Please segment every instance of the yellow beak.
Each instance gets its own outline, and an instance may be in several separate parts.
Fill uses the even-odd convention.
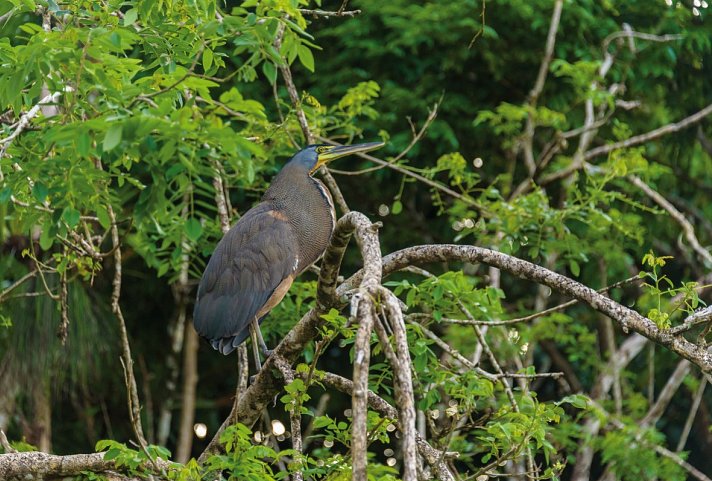
[[[319,152],[317,162],[313,170],[317,169],[322,165],[338,158],[357,153],[371,151],[380,148],[386,144],[383,142],[370,142],[372,143],[367,143],[339,146],[327,146],[323,152]]]

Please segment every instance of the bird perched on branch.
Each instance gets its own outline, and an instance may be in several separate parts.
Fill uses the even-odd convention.
[[[193,320],[196,331],[224,355],[230,354],[253,330],[253,344],[258,342],[265,357],[269,354],[259,328],[261,321],[284,297],[295,278],[317,260],[326,249],[336,222],[334,206],[329,192],[322,182],[312,176],[321,165],[338,158],[355,153],[373,150],[385,145],[380,142],[346,146],[310,145],[293,156],[277,175],[259,203],[242,216],[217,245],[199,284]]]

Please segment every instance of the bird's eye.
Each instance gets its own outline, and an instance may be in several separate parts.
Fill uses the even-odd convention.
[[[317,147],[316,152],[320,154],[328,151],[328,147],[326,146],[319,146],[321,147]]]

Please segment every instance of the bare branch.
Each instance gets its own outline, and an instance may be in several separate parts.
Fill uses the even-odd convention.
[[[635,146],[678,131],[693,125],[712,113],[712,103],[697,112],[677,122],[668,124],[643,134],[635,136],[625,140],[616,142],[598,147],[585,152],[584,156],[584,160],[589,160],[600,155],[607,154],[614,150]]]
[[[407,265],[416,263],[457,260],[491,265],[519,277],[525,278],[548,286],[589,305],[596,310],[609,316],[621,326],[626,333],[630,328],[697,365],[705,372],[712,372],[712,354],[705,349],[679,336],[674,336],[667,330],[660,329],[653,321],[577,282],[547,269],[502,253],[474,246],[450,245],[427,245],[410,247],[386,256],[383,261],[384,275],[388,272],[401,269]]]
[[[693,398],[692,405],[676,448],[676,452],[680,452],[684,449],[696,415],[703,397],[707,382],[707,376],[702,376],[699,386]]]
[[[359,324],[354,344],[353,376],[352,409],[353,414],[352,427],[351,455],[352,459],[352,480],[357,481],[367,481],[367,452],[368,448],[367,407],[368,380],[370,357],[370,341],[375,315],[373,301],[374,292],[367,291],[362,294],[356,294],[353,298],[356,302],[357,307],[353,314],[357,316]]]
[[[419,181],[452,197],[462,201],[467,204],[472,206],[478,210],[482,211],[483,207],[478,202],[471,198],[454,191],[448,187],[431,179],[424,177],[401,166],[381,159],[365,153],[357,153],[355,155],[398,172],[406,176],[414,178]],[[333,145],[343,145],[325,137],[318,136],[317,140]]]
[[[563,0],[557,0],[555,4],[550,23],[547,38],[544,55],[533,88],[529,93],[527,101],[531,110],[528,113],[522,144],[524,152],[524,159],[530,176],[533,175],[537,167],[534,160],[533,147],[533,142],[535,127],[534,115],[533,111],[536,107],[538,99],[543,89],[546,78],[552,58],[563,5]]]
[[[302,15],[311,15],[311,16],[328,18],[333,17],[352,17],[352,18],[361,13],[361,10],[354,10],[348,11],[344,10],[334,11],[328,11],[316,9],[315,10],[305,9],[298,9]]]
[[[113,291],[111,297],[111,305],[112,311],[119,322],[122,350],[122,359],[125,370],[126,381],[128,393],[128,404],[132,427],[139,443],[145,450],[146,442],[143,432],[140,414],[140,406],[137,387],[133,369],[133,363],[126,325],[119,302],[121,293],[122,273],[122,255],[120,245],[120,241],[116,219],[112,206],[109,204],[107,208],[111,224],[111,234],[114,251],[115,274],[113,280]]]
[[[389,322],[391,329],[394,334],[395,346],[395,352],[391,360],[395,382],[395,397],[398,407],[401,431],[403,435],[402,445],[403,461],[403,481],[415,481],[417,477],[416,468],[418,464],[416,456],[416,426],[415,405],[411,370],[412,366],[407,339],[405,323],[398,299],[393,293],[384,287],[380,287],[383,318],[384,322]],[[381,346],[391,348],[387,338],[381,340]]]
[[[667,199],[657,192],[636,176],[632,175],[627,177],[631,183],[640,189],[657,204],[665,210],[682,228],[686,238],[696,253],[706,262],[709,267],[712,267],[712,254],[701,246],[696,236],[693,226],[678,209],[670,203]],[[712,103],[710,106],[710,113],[712,113]]]
[[[0,445],[6,453],[16,453],[17,451],[10,444],[4,432],[5,431],[0,430]]]
[[[653,426],[660,418],[685,378],[690,371],[691,363],[686,360],[681,360],[661,391],[656,401],[651,407],[644,417],[639,423],[641,427],[649,426]]]

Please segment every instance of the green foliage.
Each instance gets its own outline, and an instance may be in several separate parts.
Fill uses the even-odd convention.
[[[208,0],[39,2],[15,0],[0,8],[0,139],[8,139],[20,117],[52,93],[57,109],[41,112],[0,152],[0,292],[38,266],[48,273],[0,299],[0,348],[3,368],[17,384],[20,413],[33,403],[28,386],[37,378],[51,388],[60,413],[81,411],[80,420],[56,420],[55,447],[67,452],[94,440],[82,419],[126,408],[116,392],[123,389],[110,312],[114,227],[125,258],[122,299],[135,353],[147,365],[142,387],[160,407],[168,373],[166,326],[175,315],[171,288],[187,265],[189,284],[194,285],[221,234],[215,202],[217,176],[222,182],[233,221],[259,198],[272,176],[304,139],[281,75],[286,66],[292,67],[300,103],[315,134],[348,143],[360,137],[389,141],[383,154],[399,171],[381,168],[355,158],[333,167],[365,172],[361,177],[337,177],[351,209],[384,216],[380,237],[383,254],[407,245],[441,242],[473,243],[531,260],[595,288],[630,277],[643,259],[642,292],[625,286],[606,293],[668,329],[709,300],[695,281],[706,269],[680,241],[680,226],[628,181],[634,174],[669,199],[694,224],[702,246],[710,246],[710,158],[699,138],[712,136],[707,122],[599,157],[581,157],[582,127],[591,105],[598,120],[585,150],[628,139],[699,111],[710,88],[712,40],[707,10],[697,17],[681,2],[566,2],[546,82],[535,104],[528,99],[542,59],[552,6],[551,0],[431,2],[352,0],[348,7],[363,11],[357,18],[306,18],[299,8],[339,8],[336,4],[298,0],[249,0],[227,5]],[[479,265],[427,265],[434,276],[417,280],[408,272],[386,284],[408,305],[407,336],[417,405],[434,446],[462,454],[452,462],[464,478],[493,462],[493,477],[508,460],[522,461],[531,449],[543,479],[562,477],[582,444],[595,448],[599,459],[623,479],[682,479],[681,470],[653,449],[675,441],[677,420],[669,414],[657,431],[634,426],[650,407],[642,355],[621,371],[621,430],[583,394],[574,394],[550,379],[510,379],[517,410],[501,383],[463,366],[432,337],[489,372],[496,372],[466,319],[462,306],[483,326],[491,349],[505,371],[533,377],[556,359],[541,344],[554,345],[586,392],[596,385],[612,355],[600,330],[600,315],[580,305],[505,327],[497,324],[567,301],[566,297],[503,274],[497,281]],[[168,470],[170,479],[285,479],[276,467],[279,459],[311,479],[350,479],[351,423],[342,399],[333,398],[326,413],[313,417],[324,370],[349,372],[356,326],[345,311],[330,310],[316,342],[306,348],[297,378],[286,386],[273,415],[295,410],[311,422],[310,446],[303,455],[258,442],[249,428],[238,424],[222,434],[227,450],[200,468],[194,460]],[[201,359],[201,390],[198,411],[213,430],[221,414],[210,401],[231,394],[234,364],[206,353]],[[304,277],[263,323],[269,346],[275,345],[315,302],[316,281]],[[369,411],[369,475],[374,479],[396,479],[398,470],[381,462],[380,447],[398,450],[393,422]],[[368,387],[394,405],[393,373],[374,334]],[[144,475],[149,456],[113,440],[96,445],[130,473]],[[60,276],[69,279],[70,332],[66,349],[53,336],[61,319],[57,303],[44,294],[58,291]],[[623,24],[649,35],[681,34],[682,38],[663,42],[611,37]],[[653,373],[658,389],[676,357],[657,350]],[[130,427],[97,423],[99,436],[128,437]],[[580,424],[591,415],[602,423],[602,433],[586,439]],[[439,112],[418,143],[411,142],[435,103]],[[350,272],[361,266],[350,248],[343,271]],[[536,170],[522,161],[530,142]],[[164,448],[148,447],[150,457],[168,458]],[[43,28],[40,4],[50,13],[51,28]],[[88,239],[100,256],[88,252],[76,238]],[[606,77],[599,75],[608,55],[614,56]],[[689,408],[683,401],[674,400],[669,413]],[[568,169],[575,171],[562,180],[546,180]],[[157,417],[144,405],[145,425]],[[697,379],[690,375],[684,382],[694,390]]]
[[[111,440],[101,440],[96,443],[95,448],[97,452],[105,451],[104,460],[113,461],[117,467],[126,469],[128,473],[137,475],[153,473],[153,466],[148,464],[155,460],[168,460],[170,456],[170,451],[162,447],[153,445],[148,445],[145,451],[129,448],[123,443]]]
[[[209,457],[204,464],[204,477],[209,478],[225,472],[228,480],[254,480],[275,481],[284,477],[287,473],[275,473],[272,466],[279,458],[288,452],[278,453],[270,447],[260,444],[253,444],[251,430],[240,423],[227,428],[220,437],[220,442],[224,444],[226,453],[222,455],[214,455]]]
[[[651,447],[662,442],[664,437],[654,429],[641,430],[638,426],[627,426],[622,430],[609,431],[600,441],[601,452],[605,462],[610,463],[611,469],[616,476],[625,481],[658,479],[681,480],[688,479],[685,471],[671,459],[661,456]]]
[[[647,280],[642,284],[646,289],[646,296],[640,301],[641,305],[655,305],[647,311],[646,317],[654,321],[659,328],[668,330],[671,326],[671,316],[678,312],[690,314],[703,302],[699,299],[698,282],[686,282],[682,286],[675,288],[673,281],[666,275],[661,273],[659,269],[665,266],[670,256],[655,256],[651,250],[643,257],[642,264],[652,268],[652,272],[641,271],[639,278]],[[680,299],[667,309],[663,305],[674,298]]]

